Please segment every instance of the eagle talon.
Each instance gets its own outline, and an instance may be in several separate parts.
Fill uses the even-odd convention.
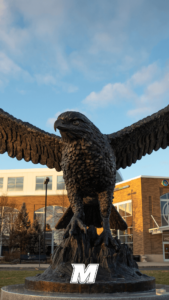
[[[85,234],[87,233],[87,229],[85,225],[83,223],[77,216],[73,216],[73,217],[68,225],[66,229],[63,237],[64,239],[70,236],[70,237],[74,235],[77,235],[77,230],[75,229],[80,228]]]
[[[98,238],[95,243],[95,246],[102,245],[100,244],[104,243],[104,245],[108,247],[110,245],[114,247],[116,251],[119,250],[119,246],[117,242],[112,236],[111,232],[108,230],[104,230]]]

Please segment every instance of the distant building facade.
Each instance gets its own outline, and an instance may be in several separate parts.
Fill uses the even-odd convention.
[[[119,237],[122,243],[126,243],[133,250],[133,254],[137,255],[146,256],[147,261],[169,261],[169,178],[141,176],[125,181],[124,182],[121,174],[117,171],[113,203],[118,211],[128,224],[128,229],[125,231],[116,230],[112,229],[112,235]],[[36,218],[44,229],[45,201],[45,187],[43,183],[46,177],[49,177],[50,181],[48,185],[47,210],[46,222],[51,231],[47,232],[46,237],[47,243],[49,247],[54,244],[56,245],[60,243],[63,235],[63,231],[56,231],[55,226],[65,210],[70,205],[68,199],[62,172],[57,172],[53,169],[46,169],[6,170],[0,170],[0,202],[2,195],[6,195],[8,199],[8,203],[15,203],[15,208],[14,215],[21,207],[25,201],[31,223]],[[2,208],[0,214],[2,214]]]

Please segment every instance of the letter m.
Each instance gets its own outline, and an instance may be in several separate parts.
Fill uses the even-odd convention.
[[[89,283],[95,283],[95,281],[97,274],[99,266],[99,264],[90,264],[85,268],[85,264],[72,264],[73,270],[71,278],[70,283],[82,283],[80,284]]]

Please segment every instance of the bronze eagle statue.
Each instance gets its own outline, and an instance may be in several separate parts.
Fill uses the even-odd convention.
[[[31,161],[35,164],[39,163],[45,165],[49,168],[55,168],[58,172],[62,170],[70,203],[69,207],[56,225],[57,229],[65,228],[65,238],[77,233],[77,226],[86,233],[86,226],[94,225],[96,227],[103,227],[103,231],[96,242],[96,245],[104,242],[108,247],[108,244],[118,247],[116,240],[112,237],[110,228],[123,230],[127,229],[127,225],[112,204],[113,194],[116,178],[116,170],[130,166],[147,154],[151,154],[153,150],[157,151],[160,148],[165,149],[169,144],[169,106],[152,115],[137,122],[132,125],[112,134],[102,134],[98,128],[84,115],[78,112],[70,111],[63,113],[59,116],[54,124],[54,129],[60,131],[61,137],[46,132],[28,123],[17,119],[0,109],[0,154],[7,152],[10,157],[15,157],[19,160]]]

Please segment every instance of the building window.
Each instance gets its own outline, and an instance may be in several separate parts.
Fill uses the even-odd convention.
[[[22,177],[10,177],[12,178],[8,178],[8,182],[7,189],[9,191],[22,191],[23,189],[23,184],[24,178]]]
[[[58,190],[62,190],[65,189],[65,183],[63,177],[64,176],[57,176],[57,188]]]
[[[116,171],[116,184],[123,181],[123,179],[119,171]]]
[[[45,186],[44,182],[46,178],[47,177],[36,177],[36,185],[35,190],[45,190],[46,188],[46,184]],[[52,176],[48,176],[49,180],[49,182],[47,186],[48,191],[49,190],[52,190]]]
[[[10,232],[10,231],[12,228],[16,218],[18,215],[19,211],[17,209],[10,207],[5,206],[1,206],[0,213],[0,231],[3,236],[9,236]]]
[[[55,226],[62,216],[63,214],[66,210],[66,208],[62,206],[50,206],[46,207],[46,231],[48,231],[48,228],[53,231],[54,237],[53,235],[55,245],[59,245],[62,242],[63,238],[64,230],[61,229],[57,230],[56,231]],[[45,207],[44,207],[35,211],[34,216],[35,219],[37,219],[40,225],[42,230],[44,230],[45,214]],[[46,232],[45,240],[46,239],[51,239],[50,233],[49,232]]]
[[[165,193],[167,194],[161,196],[160,198],[161,208],[161,220],[162,226],[169,226],[169,193]]]
[[[121,243],[125,243],[126,244],[133,250],[133,225],[132,208],[132,201],[130,200],[128,201],[122,202],[117,204],[117,202],[115,207],[119,213],[125,221],[126,222],[128,227],[127,230],[122,231],[120,230],[111,229],[112,234],[113,236],[117,236],[121,241]]]
[[[3,178],[0,178],[0,189],[4,188],[3,187]]]

